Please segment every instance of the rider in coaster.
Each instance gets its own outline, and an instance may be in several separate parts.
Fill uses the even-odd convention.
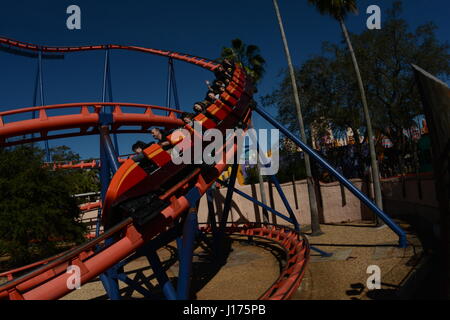
[[[185,124],[190,126],[193,127],[193,120],[195,116],[195,114],[186,112],[183,112],[181,116],[181,118]]]
[[[217,123],[219,123],[220,120],[216,117],[210,113],[209,113],[207,109],[207,105],[204,105],[206,104],[202,102],[198,102],[194,104],[193,110],[194,110],[196,114],[200,114],[201,113],[203,114],[212,120]]]
[[[145,149],[150,145],[148,144],[147,144],[142,141],[137,141],[134,145],[133,143],[132,149],[133,151],[136,155],[142,153],[144,149]]]
[[[152,128],[151,131],[151,133],[154,139],[157,140],[157,144],[158,144],[166,151],[172,148],[172,147],[171,143],[167,140],[167,134],[160,129],[158,128]]]
[[[208,91],[204,101],[203,102],[204,104],[208,104],[208,106],[213,103],[218,99],[220,98],[219,94],[217,94],[213,91]]]
[[[225,82],[226,79],[231,79],[232,77],[232,68],[227,68],[228,70],[225,69],[223,65],[219,65],[214,71],[214,72],[216,79],[217,80]]]

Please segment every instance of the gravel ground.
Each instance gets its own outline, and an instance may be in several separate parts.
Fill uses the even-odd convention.
[[[375,228],[367,224],[357,222],[337,225],[322,225],[323,235],[316,237],[308,237],[311,245],[327,252],[334,253],[330,258],[321,257],[316,251],[311,251],[311,257],[302,285],[291,299],[295,300],[395,299],[397,291],[420,260],[422,253],[422,247],[418,238],[409,231],[408,235],[409,247],[405,249],[396,248],[398,237],[387,227]],[[252,245],[236,239],[231,244],[232,250],[224,266],[212,263],[201,248],[197,248],[193,266],[192,299],[207,300],[254,300],[264,293],[277,278],[280,272],[282,254],[278,247],[268,242],[258,241]],[[130,278],[142,283],[159,297],[163,298],[158,285],[145,258],[139,258],[126,266],[125,270]],[[78,290],[66,296],[63,300],[107,299],[100,281],[95,279]],[[176,245],[173,243],[159,250],[158,253],[175,288],[178,271],[178,263],[176,259]],[[369,265],[378,265],[381,271],[381,289],[369,291],[366,286],[368,276],[367,269]],[[126,299],[143,299],[142,295],[121,283],[122,297]],[[409,225],[401,224],[402,228],[409,229]]]
[[[376,228],[361,223],[338,225],[322,225],[323,236],[315,237],[309,237],[310,244],[325,251],[333,253],[332,257],[324,258],[312,250],[310,263],[303,282],[293,299],[334,300],[361,299],[397,299],[397,291],[404,283],[422,257],[422,246],[419,239],[413,234],[409,232],[407,238],[410,245],[405,249],[397,248],[398,238],[388,227]],[[367,279],[371,274],[367,273],[367,267],[377,265],[381,271],[381,289],[369,291],[366,287]],[[407,224],[400,224],[406,230],[410,228]]]

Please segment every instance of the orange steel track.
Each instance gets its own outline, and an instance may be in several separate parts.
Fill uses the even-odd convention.
[[[170,205],[161,211],[157,217],[140,227],[135,226],[132,219],[128,218],[109,229],[98,237],[80,246],[69,250],[57,256],[0,275],[8,278],[8,282],[0,286],[0,299],[15,299],[37,300],[58,299],[71,292],[66,283],[70,276],[66,271],[68,266],[77,265],[81,271],[81,285],[104,272],[127,257],[144,244],[170,228],[190,206],[186,193],[194,187],[202,196],[227,167],[227,161],[233,158],[238,148],[232,135],[223,145],[223,162],[215,165],[213,172],[201,170],[182,186],[170,199]],[[162,126],[172,128],[181,126],[182,122],[175,116],[179,111],[163,107],[128,103],[79,103],[27,108],[0,113],[0,146],[7,146],[58,138],[97,134],[102,108],[113,106],[111,133],[124,133],[145,132],[150,126]],[[287,263],[279,278],[260,298],[265,299],[288,299],[299,286],[304,274],[306,264],[309,258],[309,246],[307,240],[296,232],[284,227],[246,225],[227,228],[228,232],[265,238],[279,243],[285,250],[287,257]],[[194,56],[167,51],[131,46],[109,45],[74,47],[43,47],[0,37],[0,44],[28,50],[60,53],[90,50],[115,49],[134,50],[169,57],[197,65],[212,71],[217,67],[218,63]],[[249,123],[252,111],[248,107],[252,93],[252,84],[239,66],[235,72],[239,75],[232,79],[244,90],[246,96],[236,100],[236,106],[240,106],[244,122]],[[8,122],[8,116],[29,113],[37,110],[39,116],[35,119]],[[110,238],[117,240],[112,245],[96,250],[98,246]],[[70,114],[58,115],[49,115],[54,109],[70,110]],[[143,108],[143,113],[127,112],[127,108]],[[25,135],[39,133],[40,137],[28,138],[21,138]],[[120,129],[124,126],[139,126],[141,129]],[[79,132],[60,132],[68,129],[79,129]],[[25,272],[29,273],[16,277],[17,273]],[[15,141],[7,141],[8,138],[15,138]],[[170,112],[168,116],[157,113],[165,113]]]

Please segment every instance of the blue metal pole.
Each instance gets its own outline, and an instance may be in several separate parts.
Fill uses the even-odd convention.
[[[349,181],[330,165],[310,147],[299,139],[283,126],[264,110],[257,106],[253,109],[266,120],[300,147],[305,152],[320,164],[323,168],[327,170],[335,177],[358,198],[384,221],[399,237],[399,246],[403,248],[407,247],[406,234],[397,224],[371,201],[367,196],[358,189]]]
[[[114,101],[112,89],[112,85],[111,68],[110,58],[109,49],[107,49],[108,54],[106,58],[107,60],[107,70],[108,88],[109,98],[109,102],[113,102]],[[115,149],[118,155],[119,153],[120,155],[118,140],[117,135],[115,132],[113,135],[113,138]],[[110,113],[112,113],[114,108],[115,107],[110,107]],[[106,101],[107,100],[103,101],[106,102]]]
[[[178,252],[182,252],[183,248],[183,242],[182,238],[181,233],[177,236],[176,241]],[[175,223],[175,227],[178,228],[180,228],[181,224],[180,220],[178,219]]]
[[[289,218],[277,211],[263,203],[254,198],[239,190],[235,188],[232,188],[234,192],[238,194],[248,200],[251,201],[256,204],[270,212],[274,214],[288,222],[293,223],[293,221]],[[224,186],[230,188],[228,185],[219,179],[217,181]]]
[[[177,300],[177,294],[173,286],[168,277],[164,271],[163,267],[159,258],[157,254],[153,249],[146,255],[161,288],[165,296],[169,300]]]
[[[220,229],[219,233],[222,238],[227,223],[229,212],[231,208],[232,197],[237,176],[238,168],[238,162],[236,161],[235,160],[232,166],[232,170],[229,181],[228,186],[228,188],[225,200],[223,212],[220,221]]]
[[[192,267],[192,261],[194,249],[194,243],[196,236],[198,227],[197,214],[197,208],[190,208],[185,220],[183,228],[183,243],[181,252],[179,252],[179,273],[177,289],[177,296],[179,300],[189,300],[189,295]]]
[[[109,186],[110,180],[110,168],[109,161],[108,161],[102,137],[100,137],[100,172],[101,194],[101,198],[102,204],[104,200]],[[96,236],[98,237],[100,233],[100,227],[102,208],[99,208],[97,217],[96,230]]]
[[[270,176],[270,178],[274,184],[289,214],[296,231],[300,231],[300,225],[297,220],[293,211],[286,197],[276,176]]]
[[[108,126],[102,126],[100,129],[100,135],[102,142],[103,147],[108,163],[109,161],[109,166],[112,171],[113,175],[117,171],[120,166],[119,162],[118,161],[118,156],[115,150],[113,145],[109,134],[108,133]]]
[[[271,174],[270,178],[275,185],[276,188],[280,196],[285,207],[289,214],[291,220],[294,225],[296,231],[300,231],[300,226],[290,205],[289,202],[286,197],[276,176],[272,175]],[[261,149],[258,141],[253,132],[254,131],[249,131],[249,135],[252,142],[253,143],[257,146],[257,150],[258,156],[260,160],[261,165],[264,163],[268,164],[268,160],[264,154],[262,149]]]
[[[100,280],[101,280],[107,294],[111,300],[119,300],[121,299],[119,286],[118,283],[118,277],[117,273],[114,269],[110,269],[104,273],[99,276]]]
[[[45,104],[44,94],[43,85],[43,79],[42,60],[42,50],[39,50],[38,60],[39,66],[38,71],[39,69],[39,82],[40,94],[40,98],[41,106],[44,106]],[[48,140],[45,140],[45,144],[46,158],[47,162],[51,162],[51,157],[50,153]]]
[[[173,89],[174,101],[176,110],[180,110],[180,106],[178,92],[176,82],[175,72],[173,60],[172,59],[171,68],[172,85]]]
[[[38,63],[36,74],[34,91],[33,98],[33,106],[37,106],[37,101],[39,82],[40,71],[38,70],[40,69],[39,62]],[[32,119],[35,119],[36,117],[36,111],[33,111],[32,114]],[[31,134],[32,139],[34,139],[34,133]]]
[[[109,50],[107,49],[105,50],[104,69],[103,81],[102,94],[102,102],[106,102],[106,98],[107,82],[108,67],[109,57]]]
[[[100,127],[100,158],[101,164],[100,168],[101,198],[103,204],[105,196],[109,186],[111,169],[110,166],[105,145],[105,141],[104,136]],[[120,300],[120,293],[117,278],[113,277],[117,274],[110,269],[100,275],[100,279],[108,295],[111,300]],[[101,211],[101,207],[98,212],[96,228],[96,236],[98,237],[100,233]],[[105,244],[107,246],[113,242],[115,242],[112,238],[106,239]]]
[[[168,63],[168,74],[167,83],[166,102],[166,107],[169,108],[171,107],[171,98],[172,80],[172,75],[171,70],[172,60],[173,59],[169,58]]]
[[[207,199],[208,211],[208,221],[211,227],[212,231],[213,237],[215,237],[217,232],[217,225],[214,207],[213,198],[213,193],[215,190],[215,186],[213,183],[213,186],[207,190],[206,195]]]

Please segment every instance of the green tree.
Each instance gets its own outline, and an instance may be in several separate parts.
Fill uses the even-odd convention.
[[[262,78],[265,72],[265,66],[266,62],[264,58],[261,56],[259,47],[255,45],[247,45],[240,39],[235,39],[231,41],[231,47],[223,47],[221,54],[221,59],[229,59],[238,62],[242,64],[247,74],[253,77],[255,84],[257,84]]]
[[[395,2],[392,8],[387,11],[387,17],[382,30],[373,30],[364,32],[359,35],[354,35],[352,39],[357,49],[357,54],[364,63],[360,66],[366,77],[367,93],[374,111],[372,115],[374,126],[391,139],[398,154],[406,154],[411,147],[411,141],[403,133],[404,129],[408,129],[415,124],[415,120],[418,115],[423,114],[422,105],[413,73],[411,64],[415,64],[444,79],[448,79],[450,74],[450,63],[449,46],[447,42],[441,42],[436,38],[435,31],[437,27],[432,23],[428,23],[418,26],[415,30],[411,30],[407,22],[401,18],[402,8],[401,2]],[[402,162],[402,156],[398,161]]]
[[[422,66],[443,79],[448,79],[450,75],[450,59],[448,43],[439,41],[435,34],[436,26],[431,23],[422,24],[412,31],[406,21],[400,17],[401,11],[401,2],[396,2],[388,12],[382,30],[367,30],[361,33],[351,35],[362,70],[365,75],[366,92],[371,102],[373,127],[390,138],[394,144],[395,154],[404,155],[411,152],[412,141],[403,134],[404,129],[410,128],[417,120],[417,116],[423,114],[422,105],[413,74],[411,64]],[[311,58],[295,71],[296,82],[303,84],[299,89],[306,123],[310,126],[315,126],[318,131],[331,127],[335,133],[343,131],[350,127],[355,134],[366,131],[362,104],[352,66],[353,62],[348,49],[340,44],[323,43],[322,54]],[[290,75],[286,72],[278,88],[269,95],[263,97],[263,104],[274,105],[278,111],[278,119],[294,131],[297,124],[296,116],[290,110],[293,103]],[[359,143],[359,137],[355,137],[355,142]],[[401,156],[397,162],[401,162]]]
[[[316,6],[320,13],[330,15],[338,21],[342,30],[346,42],[352,59],[353,65],[357,80],[358,86],[360,92],[366,124],[367,134],[370,152],[371,163],[373,175],[373,179],[375,194],[375,200],[378,207],[382,209],[382,197],[378,166],[373,138],[374,137],[370,115],[365,90],[360,70],[350,37],[345,24],[345,19],[348,13],[356,13],[358,12],[356,4],[356,0],[308,0],[308,2]]]
[[[98,192],[100,189],[100,182],[98,176],[98,169],[65,169],[60,172],[60,174],[64,175],[69,182],[70,180],[69,186],[72,194],[79,194],[93,192]],[[69,162],[76,162],[80,161],[80,155],[72,151],[69,147],[63,145],[51,149],[53,161],[66,163]]]
[[[10,262],[13,267],[38,260],[55,253],[61,249],[61,245],[65,243],[81,243],[84,239],[85,228],[79,219],[80,212],[75,200],[72,196],[70,182],[62,171],[53,171],[46,169],[43,165],[44,152],[31,146],[21,146],[9,151],[0,149],[0,251],[10,257]]]

